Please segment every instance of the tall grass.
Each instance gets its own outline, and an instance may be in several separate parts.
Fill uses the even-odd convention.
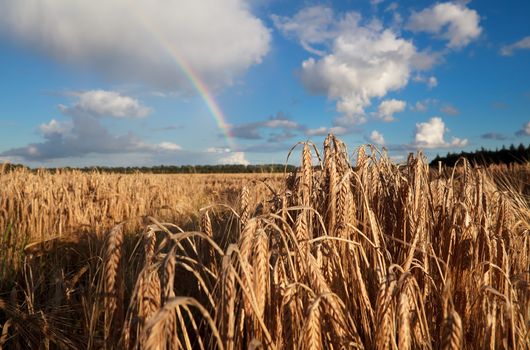
[[[74,242],[66,242],[44,253],[26,256],[16,276],[16,284],[0,302],[3,326],[0,345],[17,348],[72,348],[141,349],[220,348],[337,349],[341,348],[396,349],[485,349],[530,349],[530,220],[526,197],[509,184],[511,178],[496,170],[472,168],[463,160],[459,167],[439,172],[430,170],[422,154],[410,155],[405,165],[397,165],[373,148],[358,148],[353,165],[345,145],[333,136],[326,138],[322,156],[310,144],[303,143],[300,173],[288,176],[266,201],[248,194],[252,186],[243,186],[237,207],[205,206],[191,225],[184,227],[147,217],[143,231],[128,235],[120,223],[102,235],[88,234]]]

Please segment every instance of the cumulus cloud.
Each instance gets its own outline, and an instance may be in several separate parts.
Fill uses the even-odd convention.
[[[251,163],[246,159],[245,152],[239,151],[233,151],[229,148],[210,147],[206,151],[206,153],[215,154],[216,156],[216,163],[221,164],[237,164],[248,165]]]
[[[337,101],[337,110],[347,117],[340,120],[342,124],[359,124],[365,121],[365,108],[371,104],[371,99],[375,97],[383,97],[389,92],[403,87],[408,83],[411,67],[410,59],[416,53],[413,44],[397,37],[391,31],[374,31],[367,28],[358,27],[351,32],[347,32],[337,38],[332,53],[319,60],[309,58],[302,63],[302,82],[309,91],[316,93],[326,93],[328,97]]]
[[[501,55],[505,56],[509,56],[513,55],[516,50],[530,49],[530,36],[528,36],[512,44],[508,45],[502,47],[500,51]]]
[[[412,71],[431,68],[435,61],[427,54],[418,52],[411,40],[406,40],[390,29],[384,28],[382,23],[376,20],[362,22],[361,14],[350,12],[340,16],[335,16],[330,8],[320,6],[303,9],[292,17],[275,17],[275,26],[288,36],[297,38],[309,52],[315,52],[314,48],[307,48],[308,44],[320,44],[318,51],[320,58],[316,59],[312,57],[303,61],[300,76],[304,86],[310,93],[327,95],[329,99],[336,101],[336,109],[343,115],[335,120],[335,126],[348,128],[366,121],[365,108],[370,106],[372,98],[383,98],[388,92],[397,90],[407,85]],[[318,19],[309,31],[304,29],[313,17]],[[310,12],[313,16],[307,16]]]
[[[530,134],[530,122],[528,122],[524,124],[521,130],[517,131],[516,134],[518,136],[529,136]]]
[[[250,163],[246,158],[244,152],[234,152],[226,156],[219,158],[218,163],[221,164],[234,164],[249,165]]]
[[[76,103],[69,107],[62,105],[58,106],[64,114],[84,114],[92,116],[123,118],[142,118],[147,116],[151,113],[152,109],[142,105],[137,99],[127,96],[122,95],[116,91],[96,90],[90,90],[90,91],[70,93],[78,99]]]
[[[39,129],[40,133],[44,136],[51,136],[55,134],[60,134],[64,135],[69,134],[73,126],[71,122],[62,122],[58,121],[55,119],[51,119],[48,123],[40,124]]]
[[[245,157],[245,152],[228,152],[216,160],[217,164],[236,164],[249,165],[250,163]]]
[[[448,130],[445,126],[445,124],[441,118],[437,117],[433,117],[427,122],[417,123],[414,136],[414,146],[420,148],[440,148],[463,147],[467,145],[468,141],[467,139],[462,139],[454,137],[452,138],[451,142],[445,142],[445,134]]]
[[[447,46],[451,48],[458,48],[463,47],[479,37],[482,31],[480,24],[480,17],[476,11],[468,8],[464,3],[445,2],[443,3],[438,3],[419,12],[413,12],[408,22],[406,28],[414,32],[428,32],[448,41]]]
[[[296,135],[289,131],[303,130],[306,127],[290,119],[282,112],[278,112],[275,116],[271,116],[269,119],[250,123],[245,123],[237,125],[231,125],[229,128],[229,133],[232,137],[250,140],[263,139],[262,130],[267,129],[279,130],[281,133],[272,134],[270,135],[280,135],[286,138],[289,136],[293,137]]]
[[[406,102],[404,101],[393,99],[385,100],[380,103],[378,110],[376,114],[379,119],[389,122],[394,121],[394,114],[405,111],[406,106]]]
[[[419,123],[416,124],[415,140],[415,144],[421,146],[428,148],[442,146],[445,144],[444,137],[445,130],[445,125],[440,117],[431,118],[429,122]]]
[[[443,106],[441,110],[444,113],[448,115],[455,116],[461,113],[460,112],[454,105],[448,104],[444,106]]]
[[[270,33],[261,21],[250,13],[250,8],[245,0],[220,1],[216,0],[162,0],[142,1],[116,0],[110,1],[102,0],[84,1],[56,0],[43,3],[39,0],[0,0],[0,32],[15,42],[40,51],[60,61],[92,69],[99,72],[104,76],[120,82],[140,82],[165,90],[177,90],[190,91],[190,84],[179,66],[190,69],[211,87],[218,88],[231,84],[235,78],[252,65],[260,62],[269,49]]]
[[[36,143],[32,143],[25,147],[11,149],[2,153],[3,156],[16,156],[31,161],[44,161],[61,158],[74,157],[82,157],[89,154],[100,154],[119,153],[142,152],[155,150],[156,146],[148,145],[142,142],[138,137],[131,133],[123,135],[113,135],[101,124],[99,120],[93,117],[88,116],[86,117],[72,117],[71,126],[68,130],[62,127],[55,127],[51,132],[49,128],[41,126],[42,136],[44,141]],[[48,126],[54,123],[50,122]]]
[[[111,96],[113,98],[92,98],[90,92],[87,99],[82,99],[87,96],[85,93],[77,94],[78,100],[72,107],[58,106],[63,115],[70,118],[62,122],[52,118],[48,123],[41,124],[38,129],[44,141],[32,143],[24,147],[13,148],[0,154],[5,157],[17,157],[24,160],[42,162],[64,158],[75,157],[84,157],[89,155],[98,154],[104,155],[113,154],[142,153],[173,152],[182,150],[180,146],[171,142],[163,142],[159,144],[149,144],[144,142],[137,136],[131,133],[120,135],[114,135],[101,124],[101,117],[105,116],[123,118],[127,116],[137,117],[145,115],[149,109],[143,106],[137,101],[129,97],[117,94],[97,91],[107,97]]]
[[[385,140],[382,134],[376,130],[373,130],[368,138],[368,141],[372,142],[372,143],[380,145],[384,145],[385,144]]]

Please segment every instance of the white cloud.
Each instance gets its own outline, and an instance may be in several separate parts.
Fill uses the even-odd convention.
[[[414,138],[414,146],[420,148],[439,148],[462,147],[466,146],[469,140],[453,137],[450,143],[446,142],[444,138],[446,132],[448,132],[442,119],[438,117],[433,117],[427,122],[417,123]]]
[[[445,145],[444,136],[445,130],[445,125],[441,118],[434,117],[429,120],[429,122],[419,123],[416,124],[415,144],[427,148],[439,147]]]
[[[411,68],[410,60],[415,53],[415,49],[412,43],[398,38],[390,31],[376,32],[366,28],[357,27],[357,31],[346,33],[336,39],[332,53],[317,61],[312,58],[305,60],[302,65],[302,81],[305,87],[312,92],[325,93],[332,99],[337,100],[337,110],[353,121],[357,119],[362,123],[365,108],[370,105],[372,97],[383,97],[389,92],[403,87],[407,84]]]
[[[393,99],[385,100],[381,102],[378,108],[377,114],[378,118],[383,120],[389,122],[394,120],[394,114],[405,111],[406,106],[406,102],[404,101]]]
[[[324,7],[312,7],[303,10],[291,18],[285,17],[276,17],[275,22],[281,31],[289,36],[297,37],[305,48],[310,44],[322,44],[319,53],[322,57],[318,59],[309,58],[302,62],[301,80],[305,88],[312,93],[327,95],[329,99],[336,101],[336,109],[343,115],[335,120],[335,125],[348,128],[366,121],[365,108],[370,106],[372,98],[383,98],[388,92],[400,89],[407,85],[412,70],[429,69],[436,60],[426,53],[418,53],[412,41],[401,38],[396,32],[384,28],[382,23],[376,20],[361,24],[361,15],[355,12],[350,12],[340,16],[334,16],[331,9]],[[309,32],[304,29],[312,18],[307,18],[306,13],[314,13],[318,19]],[[312,47],[307,51],[314,52]]]
[[[528,36],[512,44],[508,45],[502,47],[500,53],[504,56],[509,56],[513,55],[514,51],[524,49],[530,49],[530,36]]]
[[[72,128],[72,124],[68,122],[62,122],[58,121],[55,119],[51,119],[50,122],[42,124],[39,126],[39,130],[43,136],[50,136],[54,134],[61,134],[65,135],[69,133],[70,132]]]
[[[84,92],[76,93],[71,93],[79,99],[73,106],[69,107],[62,105],[58,106],[64,114],[85,114],[93,116],[100,116],[120,118],[140,118],[145,117],[151,113],[151,109],[142,105],[138,100],[128,96],[124,96],[119,93],[114,91],[96,90],[92,90]]]
[[[208,153],[217,153],[215,154],[227,153],[231,151],[230,148],[222,148],[214,147],[210,147],[206,149],[207,154]]]
[[[448,41],[447,46],[451,48],[459,48],[467,45],[473,40],[479,37],[482,31],[480,24],[480,17],[476,11],[468,8],[463,4],[448,2],[438,3],[419,12],[414,12],[408,21],[407,28],[414,32],[426,32],[434,34]]]
[[[191,87],[185,75],[179,68],[182,64],[190,66],[195,74],[213,88],[219,88],[232,83],[236,77],[252,65],[260,62],[269,49],[270,33],[261,21],[250,13],[249,1],[241,0],[220,1],[216,0],[153,0],[149,1],[107,0],[78,1],[66,0],[44,1],[38,0],[0,0],[0,32],[19,44],[36,49],[60,61],[96,70],[104,76],[120,82],[135,82],[146,83],[159,89],[190,91]]]
[[[182,147],[180,145],[170,142],[162,142],[157,146],[162,150],[173,151],[177,151],[182,150]]]
[[[463,139],[455,137],[452,137],[451,143],[447,146],[450,147],[464,147],[468,144],[468,140],[467,139]]]
[[[250,163],[246,158],[245,152],[239,151],[233,151],[229,148],[211,147],[207,148],[205,153],[211,154],[216,156],[216,163],[221,164],[236,164],[249,165]]]
[[[233,152],[223,157],[219,158],[217,162],[220,164],[236,164],[249,165],[250,163],[246,158],[244,152]]]
[[[369,141],[375,144],[382,145],[383,145],[386,143],[382,134],[376,130],[373,130],[370,135],[369,137]]]

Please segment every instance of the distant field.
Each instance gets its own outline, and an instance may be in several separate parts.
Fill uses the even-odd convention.
[[[13,254],[17,254],[13,249],[20,251],[24,245],[49,239],[83,233],[104,234],[114,226],[124,221],[128,231],[142,231],[145,216],[153,216],[160,220],[183,223],[192,221],[198,214],[200,208],[214,203],[237,207],[241,190],[244,185],[248,186],[256,200],[262,200],[271,194],[266,185],[275,188],[280,184],[283,174],[178,174],[167,175],[157,174],[110,174],[94,172],[90,173],[66,170],[55,173],[44,171],[32,172],[25,169],[20,169],[0,175],[0,186],[2,193],[0,200],[0,227],[4,233],[1,244]]]
[[[528,198],[530,168],[526,165],[473,168],[464,162],[457,168],[430,169],[422,156],[410,157],[405,165],[397,165],[365,147],[348,156],[344,143],[331,136],[324,141],[322,171],[315,171],[312,147],[304,145],[298,174],[122,175],[66,171],[53,174],[45,171],[34,173],[21,169],[0,174],[0,326],[0,345],[7,348],[98,349],[260,348],[295,349],[349,348],[402,349],[493,349],[530,348],[530,212]]]

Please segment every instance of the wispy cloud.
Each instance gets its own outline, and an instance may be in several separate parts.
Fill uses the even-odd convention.
[[[268,139],[276,137],[285,139],[296,136],[295,131],[303,131],[306,127],[291,119],[283,112],[279,112],[275,115],[265,120],[250,123],[246,123],[235,125],[231,125],[229,128],[229,133],[232,137],[250,140],[258,140],[264,138],[264,130],[276,130],[281,132],[273,132],[269,134]]]
[[[154,127],[149,128],[149,130],[155,132],[168,131],[172,131],[176,130],[183,129],[183,126],[179,125],[166,125],[168,126]]]
[[[419,101],[412,105],[410,105],[410,109],[414,112],[422,112],[420,113],[426,112],[429,108],[431,106],[438,104],[438,101],[435,99],[430,98]]]
[[[500,51],[501,55],[506,56],[510,56],[514,54],[517,50],[526,50],[530,49],[530,36],[527,36],[516,42],[509,45],[506,45],[502,47]]]
[[[415,82],[422,83],[424,83],[431,89],[437,86],[438,84],[438,79],[434,76],[430,76],[428,77],[421,74],[417,74],[411,79]]]
[[[340,126],[336,126],[332,127],[322,127],[310,129],[306,129],[305,134],[308,136],[325,136],[331,133],[338,136],[346,134],[349,130],[344,127]]]
[[[493,140],[506,140],[509,138],[503,134],[494,132],[490,132],[488,133],[483,134],[480,136],[482,139]]]
[[[456,115],[460,114],[460,112],[454,105],[450,104],[445,104],[441,109],[441,111],[445,114],[452,116],[456,116]]]
[[[522,129],[518,130],[516,133],[517,136],[529,136],[530,134],[530,122],[528,122],[523,125]]]

